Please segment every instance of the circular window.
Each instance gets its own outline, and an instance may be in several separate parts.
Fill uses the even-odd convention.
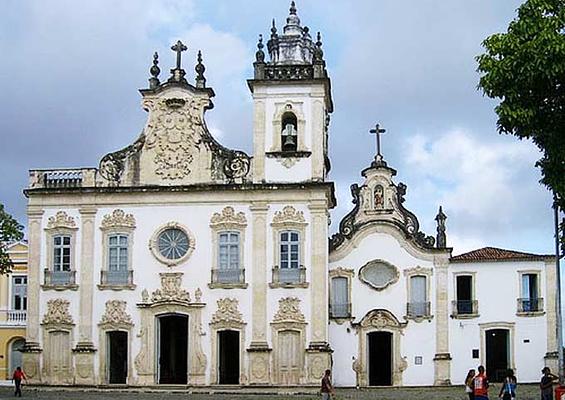
[[[193,236],[187,229],[176,223],[170,223],[157,231],[153,236],[150,243],[150,248],[154,256],[161,262],[170,266],[176,265],[186,260],[190,255],[194,249],[195,241]]]
[[[161,232],[158,238],[158,248],[161,255],[166,258],[172,260],[177,260],[184,256],[188,252],[189,246],[189,239],[185,232],[180,229],[174,228],[170,228]]]

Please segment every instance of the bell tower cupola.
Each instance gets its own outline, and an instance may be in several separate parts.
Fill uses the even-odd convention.
[[[301,25],[295,2],[292,0],[286,22],[280,34],[274,18],[271,22],[270,36],[265,45],[263,41],[263,35],[259,35],[253,79],[248,80],[254,103],[254,142],[253,175],[254,182],[320,182],[325,181],[330,168],[328,153],[328,130],[330,114],[333,110],[330,81],[327,72],[322,47],[322,40],[319,32],[313,38],[309,28]]]

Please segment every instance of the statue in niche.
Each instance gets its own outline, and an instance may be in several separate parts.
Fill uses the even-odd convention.
[[[374,190],[374,208],[377,209],[383,209],[384,207],[384,191],[382,186],[381,185],[377,185]]]

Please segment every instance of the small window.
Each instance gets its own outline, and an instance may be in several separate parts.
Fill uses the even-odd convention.
[[[108,262],[108,271],[127,271],[128,267],[128,236],[121,234],[117,234],[108,236],[108,253],[109,257]]]
[[[240,264],[239,253],[240,255],[239,245],[240,237],[238,232],[223,232],[219,234],[219,258],[218,263],[219,269],[224,270],[237,270],[240,268]]]
[[[299,232],[295,231],[284,231],[280,233],[280,267],[284,269],[291,268],[299,269],[300,263],[299,257],[300,249]]]
[[[539,297],[538,274],[534,273],[527,273],[522,275],[522,298],[520,299],[521,305],[521,312],[533,312],[542,311],[543,307],[542,305],[542,301]]]
[[[53,263],[53,271],[71,271],[71,237],[67,235],[58,235],[53,237],[53,256],[54,254]]]
[[[282,151],[287,152],[296,152],[298,147],[297,122],[297,118],[292,112],[288,112],[282,115],[282,128],[281,137]]]
[[[457,297],[456,302],[456,311],[458,315],[468,315],[476,313],[475,307],[475,303],[473,297],[473,277],[470,275],[461,275],[456,277],[456,293]]]
[[[410,278],[410,300],[409,304],[408,311],[409,316],[416,317],[426,316],[430,314],[429,313],[427,298],[427,285],[426,276],[417,275]]]
[[[27,310],[27,277],[18,276],[20,277],[13,277],[12,286],[12,310],[22,311]]]
[[[332,299],[330,307],[331,315],[334,318],[346,318],[350,316],[350,306],[348,286],[348,279],[345,277],[333,277],[331,283],[332,281],[331,293],[332,291]]]

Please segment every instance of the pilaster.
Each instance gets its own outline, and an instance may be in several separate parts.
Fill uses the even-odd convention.
[[[265,101],[255,99],[254,108],[254,119],[253,123],[254,137],[253,177],[253,182],[258,183],[265,181],[265,140],[266,130],[265,128],[266,124]]]
[[[22,360],[24,370],[30,383],[41,383],[41,370],[40,366],[41,350],[39,333],[40,283],[41,278],[40,273],[41,269],[40,260],[41,238],[41,222],[44,211],[39,209],[29,207],[27,212],[28,216],[28,265],[27,309],[26,343],[23,351]]]
[[[449,351],[449,336],[448,317],[449,313],[448,306],[448,276],[449,254],[442,255],[434,258],[436,282],[436,311],[435,315],[436,327],[436,353],[434,357],[434,385],[451,385],[450,372],[451,357]]]
[[[554,293],[557,286],[556,279],[557,279],[555,262],[550,261],[545,263],[546,296],[544,296],[546,300],[547,342],[547,347],[546,354],[544,358],[545,362],[545,366],[549,367],[553,371],[558,371],[557,320],[557,308],[556,296],[550,294]]]
[[[312,179],[315,181],[324,181],[324,134],[325,136],[324,127],[325,122],[324,111],[323,98],[321,97],[313,101],[312,106],[312,122],[311,126],[312,130],[312,172]]]
[[[252,336],[250,346],[247,350],[249,355],[249,370],[248,375],[250,384],[266,384],[270,383],[270,349],[267,342],[267,266],[266,248],[267,228],[267,214],[269,206],[263,202],[252,203],[250,207],[252,214],[252,261],[252,274],[253,278],[252,287]]]
[[[81,244],[80,269],[80,293],[79,340],[76,347],[73,351],[75,355],[76,374],[75,381],[76,384],[95,384],[94,362],[95,350],[92,338],[93,323],[92,319],[93,305],[93,285],[94,233],[95,217],[97,210],[91,207],[86,207],[79,210],[81,217]]]

